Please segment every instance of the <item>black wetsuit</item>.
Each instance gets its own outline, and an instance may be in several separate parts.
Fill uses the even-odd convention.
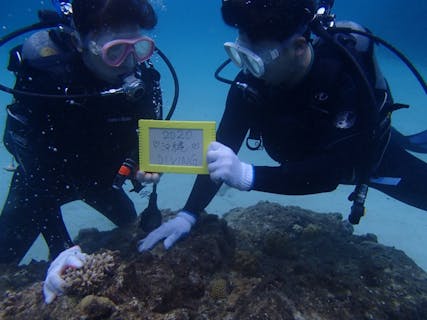
[[[93,97],[73,100],[32,97],[23,95],[15,95],[15,100],[8,108],[8,114],[4,138],[4,143],[10,153],[14,155],[19,165],[13,177],[8,196],[0,218],[0,262],[18,261],[23,257],[38,235],[42,233],[49,247],[52,258],[72,244],[62,218],[60,206],[74,200],[82,200],[100,212],[118,226],[122,226],[135,220],[137,215],[133,204],[123,190],[112,189],[112,182],[120,166],[127,157],[135,157],[138,148],[137,135],[137,120],[143,118],[157,119],[161,117],[161,94],[159,84],[160,74],[148,62],[139,66],[140,76],[145,85],[145,94],[137,100],[133,101],[120,94],[104,97]],[[60,94],[66,92],[70,94],[95,93],[107,90],[113,86],[96,78],[84,65],[79,54],[69,49],[60,54],[42,59],[31,64],[24,61],[14,69],[17,78],[15,88],[27,91],[50,94]],[[58,44],[67,47],[67,42]],[[56,44],[62,40],[55,38]]]
[[[217,140],[237,153],[245,139],[249,130],[260,133],[264,146],[271,158],[278,162],[278,167],[254,166],[254,178],[252,190],[291,195],[309,194],[332,191],[340,184],[356,184],[366,171],[370,149],[374,147],[370,169],[373,176],[398,177],[403,178],[398,185],[386,185],[370,182],[371,186],[415,207],[427,210],[427,189],[423,187],[427,180],[427,164],[419,160],[398,145],[393,134],[381,161],[381,154],[387,144],[387,140],[390,135],[390,125],[387,113],[383,113],[381,138],[375,141],[375,147],[368,136],[366,112],[360,108],[369,101],[360,84],[359,79],[351,65],[327,43],[314,48],[314,60],[311,70],[297,86],[291,89],[284,87],[267,87],[263,82],[243,73],[237,75],[236,82],[247,84],[256,95],[244,90],[233,84],[229,92],[224,113],[217,134]],[[213,183],[207,175],[198,175],[189,198],[183,209],[197,214],[207,206],[221,186]],[[387,108],[393,104],[388,87],[384,90],[375,90],[377,97],[377,108]],[[368,79],[372,85],[375,81],[374,68],[360,56],[359,61],[365,65]]]

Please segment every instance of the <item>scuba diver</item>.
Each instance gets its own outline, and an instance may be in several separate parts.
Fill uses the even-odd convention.
[[[0,217],[0,263],[20,262],[40,233],[48,245],[51,259],[58,256],[50,266],[44,286],[45,301],[49,303],[62,292],[64,283],[59,275],[66,266],[80,267],[85,255],[73,243],[68,233],[61,214],[61,205],[76,200],[82,200],[120,227],[133,223],[138,218],[134,205],[122,188],[125,179],[130,178],[137,192],[147,183],[157,184],[160,174],[138,171],[135,160],[138,153],[137,119],[163,119],[162,98],[160,83],[160,75],[150,60],[156,50],[170,68],[170,64],[143,30],[149,30],[155,27],[158,18],[148,0],[73,0],[53,3],[57,6],[58,12],[43,12],[45,23],[24,31],[51,24],[56,26],[33,33],[23,44],[11,50],[8,69],[14,72],[17,80],[13,89],[1,85],[0,89],[14,94],[14,100],[7,108],[7,119],[4,134],[4,144],[18,164],[13,176],[8,196]],[[166,119],[170,118],[177,99],[176,90],[172,107]],[[15,35],[2,39],[3,44]]]
[[[427,210],[427,189],[422,187],[427,180],[427,165],[406,150],[427,153],[427,131],[407,138],[391,126],[391,112],[407,106],[393,102],[389,87],[376,62],[374,55],[374,41],[391,48],[388,44],[354,22],[336,22],[330,11],[334,1],[292,0],[222,0],[222,16],[225,23],[238,29],[238,40],[223,44],[229,59],[217,69],[216,78],[231,85],[222,118],[217,131],[217,142],[210,143],[207,153],[209,175],[199,175],[185,205],[174,218],[163,224],[138,243],[138,251],[150,250],[162,239],[165,249],[169,248],[179,239],[188,234],[202,212],[214,197],[222,183],[242,191],[254,190],[287,195],[302,195],[334,191],[339,184],[354,185],[355,189],[348,198],[352,203],[349,221],[356,225],[364,213],[368,187],[372,187],[414,207]],[[265,149],[271,158],[277,162],[277,166],[257,166],[241,161],[236,155],[244,142],[250,150]],[[220,77],[219,72],[231,61],[242,70],[233,81]],[[416,70],[399,52],[395,52],[407,63],[427,92],[426,84]]]

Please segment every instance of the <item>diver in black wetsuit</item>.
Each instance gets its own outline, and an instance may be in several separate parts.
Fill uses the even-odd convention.
[[[363,213],[363,205],[368,185],[413,206],[427,210],[427,189],[422,187],[427,180],[427,164],[408,153],[397,137],[403,138],[397,131],[391,128],[390,113],[402,105],[394,104],[387,84],[376,64],[371,40],[356,33],[341,33],[312,38],[315,29],[319,34],[325,33],[327,20],[323,20],[324,25],[315,19],[317,10],[314,1],[306,0],[264,1],[222,0],[222,13],[225,23],[240,30],[237,42],[227,42],[224,46],[231,60],[243,69],[231,84],[224,113],[217,132],[217,142],[212,142],[208,149],[207,159],[210,176],[199,174],[187,203],[177,216],[152,232],[139,243],[139,251],[149,250],[163,238],[165,247],[169,248],[180,238],[189,232],[197,219],[197,215],[208,205],[220,187],[221,182],[240,190],[255,190],[281,194],[298,195],[333,191],[340,183],[356,185],[355,191],[350,197],[354,202],[349,220],[356,224]],[[246,145],[253,150],[262,145],[278,165],[273,167],[255,166],[240,161],[236,155],[248,134]],[[365,30],[354,22],[337,23],[337,27],[348,27],[355,30]]]
[[[16,76],[15,89],[40,94],[35,96],[15,94],[13,103],[7,107],[8,116],[4,136],[4,144],[19,164],[14,174],[7,199],[0,217],[0,263],[20,261],[41,232],[48,245],[51,257],[55,257],[63,250],[73,245],[62,218],[60,205],[76,200],[82,200],[100,212],[118,226],[123,226],[134,221],[137,216],[134,205],[122,189],[112,189],[112,183],[119,168],[127,157],[135,158],[138,149],[137,132],[137,120],[142,118],[157,119],[162,118],[162,100],[159,82],[160,76],[149,60],[154,50],[154,41],[143,34],[142,30],[152,29],[157,23],[157,18],[151,5],[145,0],[74,0],[72,6],[72,25],[37,32],[11,52],[9,68]],[[124,94],[99,95],[100,92],[112,92],[122,90]],[[74,99],[64,99],[63,95],[74,95],[88,96]],[[57,99],[47,95],[63,96]]]

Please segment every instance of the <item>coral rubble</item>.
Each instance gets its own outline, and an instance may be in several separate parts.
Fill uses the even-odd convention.
[[[191,319],[321,319],[424,319],[427,312],[427,274],[401,251],[379,244],[374,234],[355,236],[351,226],[338,214],[321,214],[294,207],[284,207],[275,203],[261,202],[251,207],[234,209],[224,215],[223,219],[207,214],[203,215],[188,238],[178,243],[173,249],[165,251],[161,244],[151,251],[141,254],[136,251],[136,241],[144,236],[137,224],[126,229],[116,229],[110,232],[85,231],[76,240],[85,252],[90,253],[89,261],[82,269],[66,271],[64,276],[68,284],[67,294],[59,297],[50,305],[44,305],[41,291],[42,279],[30,279],[27,272],[35,266],[15,268],[8,266],[3,272],[25,277],[18,286],[6,281],[0,281],[0,287],[3,297],[0,307],[0,319]],[[46,264],[37,266],[45,270]],[[162,212],[167,216],[171,212]]]

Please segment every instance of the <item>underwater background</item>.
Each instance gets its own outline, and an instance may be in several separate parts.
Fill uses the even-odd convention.
[[[215,80],[213,75],[216,69],[226,58],[222,43],[234,40],[236,36],[235,30],[224,25],[220,13],[221,0],[152,0],[158,15],[158,25],[150,34],[155,40],[157,45],[168,57],[174,65],[180,81],[180,96],[173,120],[212,120],[219,121],[223,111],[228,86]],[[333,10],[339,20],[352,20],[360,23],[402,51],[425,77],[427,73],[427,46],[425,41],[427,34],[427,1],[416,0],[405,2],[392,0],[362,1],[337,0]],[[424,246],[427,241],[427,213],[399,202],[371,188],[366,202],[367,214],[355,228],[356,233],[376,233],[379,242],[402,250],[422,268],[427,271],[427,253]],[[396,111],[393,116],[394,126],[407,135],[427,129],[427,100],[424,92],[407,67],[393,54],[381,47],[377,47],[376,53],[381,67],[390,84],[395,101],[411,105],[411,109]],[[273,195],[259,192],[241,192],[226,188],[222,189],[207,208],[208,213],[222,214],[235,207],[252,205],[261,200],[273,201],[285,205],[293,205],[320,212],[341,212],[346,219],[351,204],[346,198],[354,187],[340,186],[336,191],[320,195],[300,196]],[[42,9],[52,9],[50,1],[23,0],[12,2],[2,1],[0,5],[0,37],[29,24],[37,22],[37,10]],[[191,189],[195,176],[191,175],[167,174],[162,177],[158,190],[158,204],[161,209],[168,208],[176,211],[183,206]],[[63,207],[64,220],[73,239],[81,228],[95,227],[102,231],[114,228],[114,224],[78,200]],[[170,75],[162,61],[156,56],[153,61],[162,73],[162,83],[166,113],[172,101],[174,87]],[[0,62],[3,69],[0,75],[0,83],[13,87],[14,76],[6,69],[9,49],[23,41],[23,36],[0,48]],[[242,160],[256,164],[273,164],[263,151],[250,152],[243,147],[239,155]],[[43,239],[39,238],[22,262],[26,263],[32,259],[47,259],[47,249]],[[12,173],[0,169],[0,206],[4,203]],[[6,116],[5,107],[11,100],[11,95],[0,92],[0,132],[3,133]],[[11,157],[0,142],[0,168],[10,164]],[[130,194],[140,212],[146,207],[147,199],[140,195]],[[238,72],[237,68],[229,67],[223,74],[231,78]],[[427,162],[426,155],[416,155]],[[425,184],[418,188],[427,188]]]

